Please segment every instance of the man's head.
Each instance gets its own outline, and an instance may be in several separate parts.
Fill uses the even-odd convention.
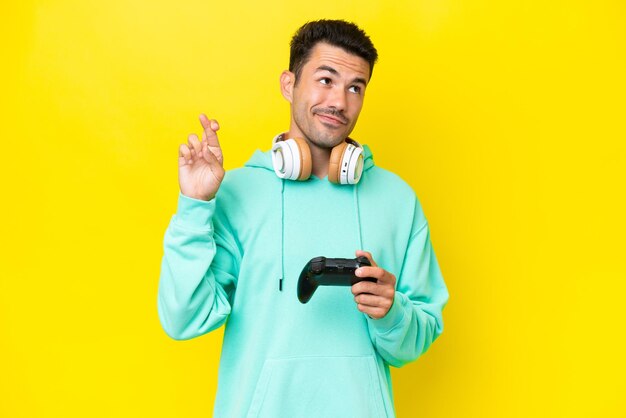
[[[322,20],[306,23],[296,33],[291,42],[290,70],[281,74],[281,90],[284,96],[291,104],[291,118],[290,135],[303,137],[313,146],[324,148],[331,148],[345,140],[354,128],[363,103],[365,89],[372,74],[373,66],[377,59],[377,52],[367,35],[355,25],[349,22],[333,20]]]

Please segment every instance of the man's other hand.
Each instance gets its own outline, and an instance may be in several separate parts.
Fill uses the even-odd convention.
[[[359,277],[369,277],[376,278],[378,282],[362,281],[353,285],[351,289],[359,311],[364,313],[375,319],[383,318],[389,311],[394,301],[396,278],[393,274],[379,267],[375,262],[369,252],[356,250],[356,257],[363,256],[370,260],[371,267],[364,266],[357,269],[354,273]]]

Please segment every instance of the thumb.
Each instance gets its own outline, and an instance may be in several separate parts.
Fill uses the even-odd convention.
[[[356,253],[356,255],[357,257],[362,256],[366,257],[370,262],[372,267],[376,267],[378,266],[376,262],[374,261],[370,252],[365,251],[361,250],[357,250]]]

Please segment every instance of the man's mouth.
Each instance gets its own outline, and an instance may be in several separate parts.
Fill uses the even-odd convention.
[[[344,118],[338,115],[333,115],[335,114],[325,112],[317,111],[318,112],[314,112],[321,120],[324,124],[325,123],[333,125],[343,125],[347,124],[347,120]]]
[[[341,125],[344,123],[343,122],[335,118],[328,116],[329,115],[318,114],[318,115],[322,121],[322,122],[333,125]]]

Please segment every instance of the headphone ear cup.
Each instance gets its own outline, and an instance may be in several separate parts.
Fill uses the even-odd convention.
[[[347,147],[342,157],[340,176],[340,184],[357,184],[360,180],[364,165],[363,148],[361,148],[359,144],[352,141]]]
[[[332,149],[329,163],[328,180],[333,183],[340,184],[340,178],[341,166],[344,152],[348,144],[347,142],[343,142]]]
[[[294,170],[292,153],[287,143],[281,140],[282,141],[275,141],[272,147],[272,161],[274,170],[276,175],[280,178],[286,179],[290,179]]]
[[[304,139],[300,138],[293,138],[297,146],[299,151],[300,163],[300,174],[296,179],[301,181],[306,180],[311,176],[312,166],[312,159],[310,149],[307,143]]]

